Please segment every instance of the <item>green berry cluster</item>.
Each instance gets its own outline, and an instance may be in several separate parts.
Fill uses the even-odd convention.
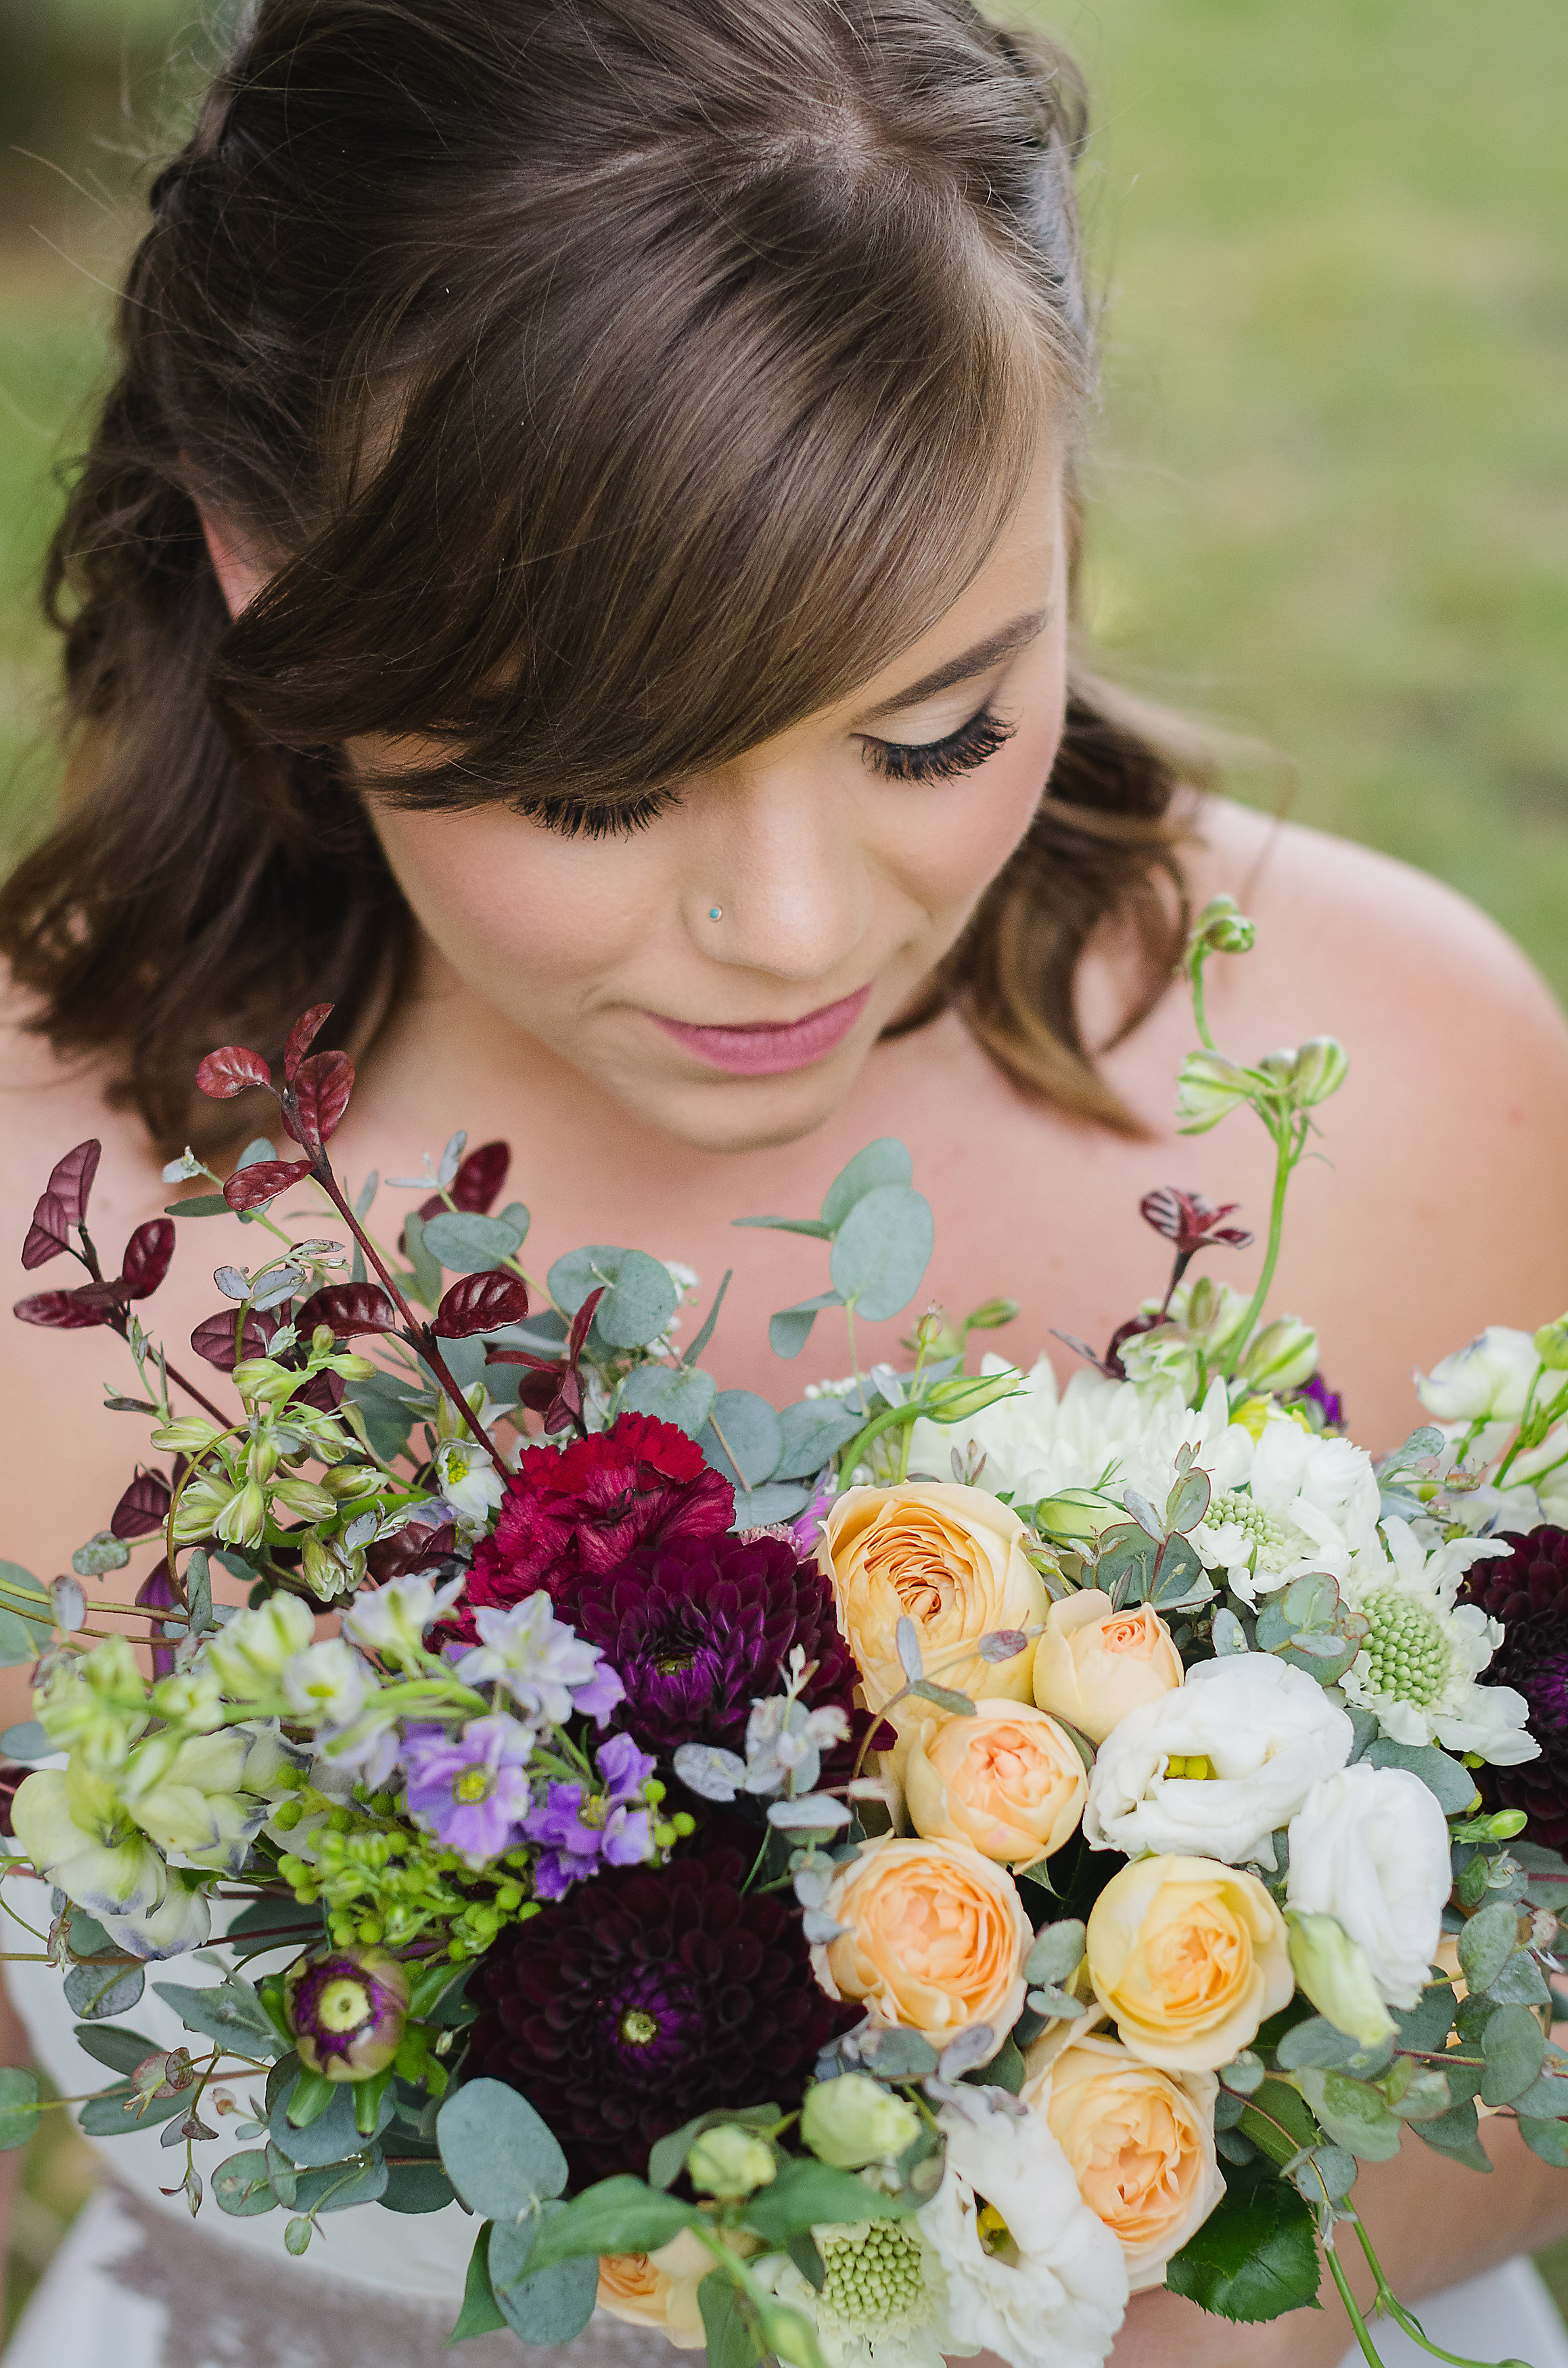
[[[313,1860],[287,1851],[278,1858],[278,1872],[301,1904],[325,1903],[328,1933],[335,1944],[403,1947],[434,1930],[444,1933],[449,1958],[460,1963],[483,1952],[506,1924],[523,1921],[540,1911],[531,1896],[531,1851],[525,1846],[508,1852],[494,1865],[477,1873],[460,1854],[395,1816],[391,1794],[367,1795],[358,1787],[351,1804],[334,1801],[307,1786],[281,1806],[272,1821],[275,1832],[306,1827]]]

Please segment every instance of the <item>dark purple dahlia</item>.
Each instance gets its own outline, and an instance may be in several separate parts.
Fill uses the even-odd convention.
[[[800,2101],[819,2050],[859,2012],[835,2004],[817,1987],[793,1902],[741,1891],[750,1855],[710,1837],[702,1855],[679,1859],[662,1871],[607,1871],[528,1922],[504,1930],[472,1977],[468,1995],[480,2011],[472,2032],[467,2074],[498,2078],[521,2091],[555,2133],[568,2157],[574,2187],[617,2173],[644,2174],[650,2147],[662,2136],[709,2108],[775,2100],[787,2108]]]
[[[1506,1639],[1479,1679],[1483,1683],[1510,1685],[1528,1702],[1528,1731],[1540,1746],[1540,1757],[1519,1766],[1477,1770],[1477,1781],[1489,1807],[1522,1808],[1528,1816],[1528,1839],[1557,1850],[1568,1850],[1568,1531],[1546,1525],[1514,1540],[1509,1554],[1472,1565],[1459,1599],[1475,1605],[1504,1624]]]
[[[611,1572],[580,1580],[574,1622],[581,1636],[600,1647],[627,1691],[617,1718],[645,1748],[667,1754],[687,1740],[733,1747],[742,1741],[752,1700],[780,1691],[785,1663],[797,1645],[816,1667],[802,1698],[811,1709],[835,1703],[849,1713],[858,1672],[836,1627],[832,1590],[817,1565],[779,1537],[679,1538],[634,1553]]]

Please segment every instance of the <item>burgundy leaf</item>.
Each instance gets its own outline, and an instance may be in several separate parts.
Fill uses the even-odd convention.
[[[260,1161],[235,1171],[222,1185],[223,1197],[232,1210],[243,1211],[260,1206],[310,1174],[310,1161]]]
[[[568,1370],[561,1359],[542,1359],[530,1352],[508,1349],[495,1349],[488,1352],[488,1362],[494,1364],[512,1364],[523,1366],[557,1378]]]
[[[575,1367],[588,1336],[597,1308],[608,1286],[601,1285],[589,1293],[573,1319],[566,1345],[566,1360],[571,1366]]]
[[[324,1369],[296,1392],[292,1403],[302,1405],[328,1413],[335,1411],[342,1402],[345,1387],[342,1377]]]
[[[339,1339],[368,1332],[383,1333],[398,1331],[402,1320],[389,1294],[379,1283],[351,1282],[328,1286],[317,1292],[297,1310],[293,1320],[302,1341],[316,1326],[327,1325]]]
[[[156,1612],[174,1610],[181,1601],[171,1580],[167,1560],[161,1560],[153,1567],[133,1599],[139,1607]],[[158,1639],[152,1645],[153,1672],[155,1679],[172,1674],[176,1661],[176,1645],[173,1640]]]
[[[460,1212],[488,1213],[505,1183],[510,1166],[509,1145],[498,1140],[478,1147],[462,1160],[450,1188],[451,1203]],[[426,1221],[449,1206],[444,1196],[437,1192],[422,1204],[417,1214]]]
[[[173,1220],[162,1215],[139,1226],[131,1237],[123,1258],[117,1295],[124,1301],[150,1297],[165,1279],[174,1254],[176,1229]]]
[[[70,1222],[65,1203],[51,1190],[46,1190],[36,1204],[21,1254],[21,1263],[27,1270],[36,1269],[69,1248],[68,1227]]]
[[[460,1338],[496,1329],[506,1325],[522,1323],[529,1306],[527,1288],[520,1276],[499,1269],[463,1277],[446,1292],[434,1319],[433,1329],[439,1338]]]
[[[445,1559],[456,1554],[458,1543],[455,1525],[449,1522],[435,1527],[410,1526],[367,1549],[367,1568],[380,1585],[398,1577],[429,1570]]]
[[[196,1353],[222,1372],[230,1372],[238,1360],[264,1356],[277,1324],[269,1315],[257,1315],[253,1311],[245,1316],[237,1357],[235,1341],[238,1310],[233,1306],[220,1311],[196,1326],[189,1338]]]
[[[23,1323],[51,1328],[87,1328],[107,1323],[113,1301],[100,1296],[89,1296],[92,1286],[84,1286],[74,1291],[57,1290],[26,1297],[14,1304],[13,1315]]]
[[[85,1222],[89,1199],[101,1155],[101,1144],[95,1138],[84,1142],[63,1156],[52,1170],[46,1190],[63,1205],[66,1224],[79,1225]]]
[[[312,1008],[300,1018],[290,1031],[284,1053],[284,1069],[287,1081],[291,1084],[295,1081],[302,1059],[334,1008],[330,1002]]]
[[[289,1133],[307,1150],[315,1154],[329,1140],[341,1121],[353,1087],[355,1074],[352,1062],[342,1051],[313,1055],[301,1064],[292,1086],[292,1106],[284,1105],[284,1123]]]
[[[156,1533],[165,1524],[172,1494],[166,1480],[158,1473],[139,1471],[121,1497],[110,1519],[111,1534],[124,1543]]]
[[[256,1087],[271,1087],[271,1068],[257,1053],[242,1047],[230,1045],[221,1048],[210,1054],[199,1064],[195,1079],[200,1090],[212,1099],[232,1099]]]

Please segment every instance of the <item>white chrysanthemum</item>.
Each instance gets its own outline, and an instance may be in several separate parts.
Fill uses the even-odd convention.
[[[1373,1712],[1389,1737],[1410,1746],[1437,1742],[1454,1752],[1472,1752],[1494,1765],[1515,1765],[1539,1756],[1539,1746],[1526,1730],[1527,1700],[1514,1689],[1475,1682],[1503,1640],[1504,1628],[1476,1607],[1456,1605],[1454,1599],[1466,1570],[1478,1559],[1509,1551],[1502,1540],[1455,1539],[1428,1551],[1402,1519],[1389,1518],[1382,1523],[1387,1553],[1373,1545],[1355,1556],[1344,1590],[1346,1605],[1370,1622],[1370,1635],[1340,1683],[1347,1701]]]
[[[940,2368],[944,2356],[970,2356],[979,2346],[955,2341],[947,2322],[945,2279],[937,2251],[915,2217],[817,2226],[813,2232],[825,2273],[819,2292],[784,2254],[756,2262],[756,2272],[779,2299],[812,2323],[826,2368]]]
[[[1224,1384],[1212,1384],[1201,1408],[1189,1408],[1176,1385],[1118,1383],[1086,1368],[1075,1373],[1059,1396],[1051,1363],[1042,1355],[1013,1395],[983,1409],[966,1423],[940,1427],[923,1420],[913,1426],[911,1466],[945,1474],[955,1447],[961,1458],[985,1456],[979,1485],[994,1493],[1009,1492],[1015,1503],[1031,1504],[1074,1491],[1102,1491],[1119,1508],[1123,1486],[1131,1485],[1161,1508],[1174,1481],[1178,1450],[1189,1444],[1216,1490],[1236,1486],[1250,1467],[1254,1441],[1242,1427],[1231,1422]],[[1006,1360],[989,1355],[983,1360],[983,1373],[1006,1372]]]
[[[1272,1592],[1308,1572],[1324,1572],[1343,1581],[1354,1554],[1374,1543],[1379,1511],[1379,1486],[1368,1453],[1349,1441],[1312,1432],[1286,1415],[1267,1415],[1255,1442],[1247,1427],[1236,1424],[1251,1448],[1243,1476],[1223,1491],[1217,1482],[1208,1518],[1193,1535],[1193,1543],[1208,1569],[1223,1569],[1232,1590],[1250,1604],[1258,1592]]]
[[[937,2194],[918,2215],[946,2276],[950,2351],[967,2345],[996,2352],[1017,2368],[1100,2368],[1121,2323],[1128,2297],[1128,2275],[1120,2244],[1083,2201],[1065,2154],[1040,2114],[1017,2117],[976,2097],[944,2105],[938,2117],[947,2141],[945,2175]]]

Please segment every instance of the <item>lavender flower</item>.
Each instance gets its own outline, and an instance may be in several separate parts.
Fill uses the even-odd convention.
[[[528,1839],[547,1845],[535,1868],[535,1891],[541,1899],[560,1900],[574,1883],[597,1873],[600,1864],[625,1866],[644,1862],[653,1855],[651,1816],[647,1806],[633,1807],[656,1765],[654,1759],[641,1752],[628,1736],[617,1735],[599,1748],[595,1759],[604,1788],[585,1800],[581,1784],[550,1782],[545,1804],[534,1809],[522,1828]]]
[[[457,1738],[435,1725],[410,1727],[403,1743],[407,1807],[445,1846],[457,1850],[474,1866],[498,1858],[519,1839],[533,1799],[527,1771],[536,1740],[531,1729],[506,1713],[472,1720]]]
[[[473,1614],[481,1643],[464,1651],[455,1664],[458,1676],[471,1686],[495,1679],[505,1685],[523,1710],[540,1721],[559,1725],[579,1706],[599,1720],[614,1706],[608,1689],[615,1672],[602,1668],[600,1649],[583,1641],[570,1625],[556,1620],[549,1595],[541,1589],[505,1611],[483,1606]]]

